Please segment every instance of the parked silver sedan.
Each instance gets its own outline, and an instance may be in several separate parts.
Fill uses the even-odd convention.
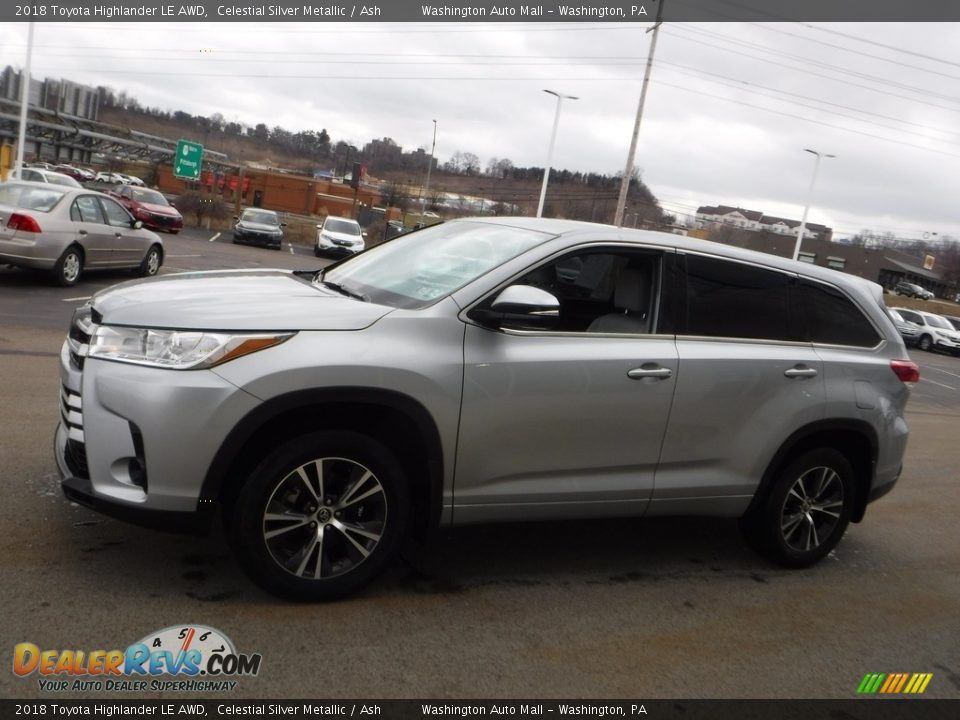
[[[154,233],[143,228],[122,205],[105,194],[84,189],[29,182],[9,182],[0,184],[0,262],[20,267],[50,271],[55,282],[62,286],[73,286],[87,269],[136,269],[141,276],[155,276],[163,262],[163,241]]]

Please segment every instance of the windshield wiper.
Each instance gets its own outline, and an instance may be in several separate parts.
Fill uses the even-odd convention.
[[[366,302],[369,302],[369,297],[364,294],[354,290],[346,288],[342,284],[331,281],[325,280],[321,277],[319,281],[322,286],[329,288],[346,296]]]

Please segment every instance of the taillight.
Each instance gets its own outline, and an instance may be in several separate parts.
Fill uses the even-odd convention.
[[[8,229],[18,231],[38,233],[42,230],[37,222],[33,217],[19,213],[13,213],[9,218],[7,225]]]
[[[920,372],[917,364],[908,360],[891,360],[890,364],[893,371],[902,382],[908,384],[914,384],[920,381]]]

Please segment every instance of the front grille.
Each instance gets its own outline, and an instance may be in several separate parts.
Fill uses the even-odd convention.
[[[67,433],[67,438],[65,458],[69,469],[74,476],[85,478],[89,477],[85,448],[85,440],[83,426],[82,399],[80,395],[70,390],[65,386],[61,386],[60,401],[60,408],[61,418]]]
[[[154,223],[160,226],[174,226],[177,222],[177,218],[171,216],[155,214],[151,217]]]

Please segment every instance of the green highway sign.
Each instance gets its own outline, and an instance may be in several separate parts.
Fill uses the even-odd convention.
[[[173,172],[175,177],[187,180],[199,180],[201,171],[201,167],[203,152],[203,146],[197,143],[185,140],[179,140],[177,144],[173,165]]]

